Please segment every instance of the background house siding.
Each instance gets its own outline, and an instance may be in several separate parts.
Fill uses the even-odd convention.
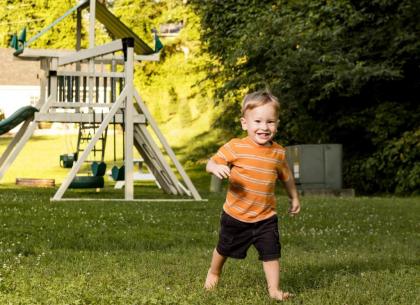
[[[9,116],[14,112],[21,107],[29,105],[35,105],[39,99],[40,93],[39,73],[41,72],[40,67],[40,62],[21,60],[13,56],[14,49],[8,48],[0,48],[0,108],[4,113],[7,118]],[[16,130],[15,128],[12,132]]]

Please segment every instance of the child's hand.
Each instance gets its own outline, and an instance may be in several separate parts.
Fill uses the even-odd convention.
[[[298,197],[290,199],[289,205],[290,204],[289,213],[292,217],[293,216],[297,214],[300,212],[300,202]]]
[[[218,164],[211,159],[207,162],[206,171],[214,175],[220,179],[227,178],[230,176],[230,167],[226,166],[228,165]]]
[[[227,178],[230,176],[230,169],[228,166],[224,165],[222,165],[216,164],[212,169],[212,174],[213,174],[220,179]]]

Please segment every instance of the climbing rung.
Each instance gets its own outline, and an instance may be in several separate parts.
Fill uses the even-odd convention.
[[[81,140],[90,140],[93,138],[91,137],[80,137]],[[105,140],[107,139],[105,138],[100,138],[98,140],[106,141]]]

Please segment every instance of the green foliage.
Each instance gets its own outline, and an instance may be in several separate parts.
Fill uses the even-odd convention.
[[[389,140],[384,143],[382,150],[376,152],[372,156],[367,158],[363,163],[361,162],[354,164],[355,172],[348,173],[355,176],[361,172],[364,174],[358,182],[358,188],[365,191],[368,191],[373,188],[382,191],[394,192],[398,194],[419,194],[420,176],[420,165],[418,161],[420,158],[420,129],[413,132],[405,132],[401,138]],[[383,177],[378,180],[377,177]]]
[[[402,140],[405,132],[414,133],[419,129],[420,115],[420,105],[417,100],[420,89],[419,23],[420,5],[418,1],[408,0],[348,1],[287,1],[193,1],[196,10],[202,18],[203,38],[207,43],[208,50],[222,65],[215,67],[212,77],[224,83],[218,90],[218,96],[223,99],[227,115],[219,120],[218,125],[230,129],[241,99],[247,91],[268,87],[282,99],[281,125],[279,131],[280,142],[284,144],[311,143],[343,143],[345,157],[345,181],[348,186],[364,192],[394,192],[399,184],[398,191],[411,192],[420,186],[410,183],[402,188],[401,181],[391,187],[385,182],[395,177],[389,173],[398,171],[400,164],[387,162],[383,175],[366,175],[365,166],[354,166],[371,161],[372,155],[379,164],[389,142]],[[418,145],[414,149],[418,155]]]

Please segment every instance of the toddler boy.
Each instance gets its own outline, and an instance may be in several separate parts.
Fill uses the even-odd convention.
[[[233,139],[221,147],[218,151],[207,163],[206,170],[221,179],[225,178],[229,179],[229,186],[221,218],[221,226],[218,243],[213,252],[211,266],[208,272],[204,287],[209,290],[217,286],[224,263],[228,257],[242,259],[246,257],[247,251],[251,245],[255,246],[259,254],[259,259],[262,260],[270,297],[277,300],[284,300],[290,297],[290,294],[279,289],[280,266],[279,261],[281,248],[279,237],[275,195],[274,192],[277,179],[281,180],[288,194],[290,206],[289,212],[292,216],[300,212],[300,203],[293,178],[287,165],[284,148],[273,141],[279,122],[278,118],[280,105],[276,97],[265,90],[248,94],[243,100],[241,123],[242,127],[247,133],[247,137],[240,139]]]

